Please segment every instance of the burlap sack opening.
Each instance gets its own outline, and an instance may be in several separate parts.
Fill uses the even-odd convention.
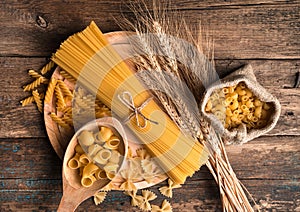
[[[242,144],[247,142],[268,132],[274,128],[278,120],[280,115],[281,107],[279,101],[257,82],[257,80],[255,76],[251,65],[246,65],[227,76],[219,81],[212,84],[207,90],[200,106],[201,111],[205,118],[207,118],[211,124],[225,139],[227,141],[226,144]],[[216,116],[211,113],[205,112],[205,108],[208,100],[212,93],[216,90],[222,89],[224,87],[232,86],[236,85],[241,82],[244,82],[247,86],[261,101],[270,103],[272,107],[272,112],[267,123],[265,127],[258,129],[252,129],[248,130],[245,124],[241,124],[238,128],[231,129],[230,131],[225,128]]]

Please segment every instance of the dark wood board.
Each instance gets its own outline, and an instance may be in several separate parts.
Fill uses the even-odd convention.
[[[300,166],[299,162],[300,154],[299,138],[292,136],[282,136],[280,137],[262,137],[243,145],[227,147],[229,159],[238,177],[253,195],[256,201],[262,205],[264,201],[268,201],[269,206],[279,209],[294,209],[300,206],[299,202],[300,188]],[[61,197],[62,188],[61,183],[61,162],[57,157],[46,139],[0,139],[0,152],[1,158],[5,156],[6,160],[2,162],[3,167],[0,171],[1,184],[0,185],[0,210],[16,209],[23,210],[37,210],[46,209],[55,210]],[[175,211],[188,207],[193,211],[199,211],[206,209],[210,211],[220,210],[220,202],[217,187],[206,167],[202,167],[193,177],[188,179],[186,183],[182,188],[174,190],[174,197],[171,201]],[[91,198],[85,202],[79,207],[78,211],[99,209],[109,211],[130,210],[135,211],[130,206],[128,200],[130,199],[121,192],[110,192],[105,202],[98,207],[94,206]],[[164,182],[152,188],[159,195],[158,188],[166,183]],[[158,204],[165,198],[160,195],[156,203]]]
[[[200,19],[204,28],[210,31],[215,43],[215,57],[219,59],[248,59],[261,58],[292,59],[299,58],[300,52],[299,43],[300,29],[300,22],[299,1],[254,1],[250,4],[251,1],[235,1],[230,3],[218,1],[186,1],[184,2],[178,1],[179,16],[185,17],[188,23],[192,28],[196,28]],[[47,57],[57,49],[62,41],[72,34],[83,29],[90,21],[95,20],[104,32],[119,30],[118,24],[115,19],[121,18],[121,10],[125,13],[125,17],[132,17],[124,3],[118,3],[121,1],[98,1],[94,0],[87,3],[83,1],[38,1],[22,1],[25,3],[19,3],[16,1],[4,1],[0,4],[1,12],[0,55],[5,56],[9,55],[38,56],[43,56]],[[177,1],[171,1],[171,4],[175,6]]]
[[[251,63],[259,82],[269,91],[278,98],[282,105],[282,112],[277,126],[265,136],[240,146],[227,147],[229,159],[238,177],[245,185],[264,211],[300,211],[300,88],[294,88],[296,73],[300,71],[300,0],[245,0],[209,0],[205,1],[187,0],[183,1],[171,0],[171,9],[177,8],[180,16],[186,17],[189,26],[197,28],[197,21],[201,19],[202,25],[214,39],[215,48],[216,68],[221,78],[244,64]],[[68,36],[85,28],[94,19],[104,32],[121,30],[113,18],[121,18],[121,11],[128,17],[132,17],[132,13],[126,8],[125,1],[107,0],[100,1],[96,0],[56,0],[48,1],[26,0],[22,1],[12,0],[2,0],[0,4],[0,156],[1,160],[0,175],[0,211],[56,211],[62,194],[61,175],[62,162],[56,155],[47,138],[42,116],[37,110],[34,104],[21,108],[19,101],[31,94],[22,91],[22,86],[33,80],[26,74],[29,68],[40,69],[51,55]],[[221,211],[221,203],[217,186],[207,168],[203,166],[183,187],[175,191],[174,198],[169,200],[175,211]],[[78,211],[140,211],[130,206],[129,199],[120,192],[111,192],[104,203],[96,207],[90,198],[79,207]],[[154,203],[159,204],[164,198],[160,196]],[[158,189],[163,183],[153,188]]]
[[[40,58],[0,57],[0,94],[1,98],[0,123],[0,138],[15,137],[13,138],[22,137],[28,138],[33,137],[46,137],[44,122],[40,113],[36,110],[36,106],[32,104],[22,108],[19,101],[31,95],[31,92],[22,92],[22,86],[27,83],[33,81],[27,74],[27,70],[31,68],[39,70],[46,62],[46,59]],[[274,95],[277,96],[282,105],[282,113],[279,121],[276,127],[267,135],[300,135],[299,127],[300,123],[300,89],[292,88],[295,82],[296,74],[299,69],[300,60],[216,60],[216,68],[221,78],[222,77],[243,65],[248,63],[252,64],[254,70],[258,80],[264,87]]]

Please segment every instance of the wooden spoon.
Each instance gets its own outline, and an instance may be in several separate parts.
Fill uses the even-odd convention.
[[[73,211],[85,200],[94,195],[111,181],[107,179],[103,180],[97,180],[91,187],[87,188],[82,186],[80,182],[80,177],[77,170],[72,169],[68,167],[68,161],[72,158],[75,153],[75,147],[78,143],[77,138],[80,133],[84,130],[88,130],[93,131],[99,129],[99,126],[103,126],[110,127],[116,135],[120,137],[121,141],[120,148],[123,151],[119,152],[125,157],[122,157],[122,161],[120,169],[122,169],[127,155],[128,147],[127,137],[121,124],[117,119],[110,117],[106,117],[104,118],[98,119],[90,122],[85,125],[75,133],[68,146],[64,157],[63,166],[62,179],[63,177],[63,196],[59,206],[58,211],[64,212],[69,211]]]

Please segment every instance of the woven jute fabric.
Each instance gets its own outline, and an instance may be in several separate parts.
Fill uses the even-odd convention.
[[[262,86],[258,83],[256,78],[253,72],[252,65],[248,64],[232,73],[224,78],[214,83],[208,87],[206,91],[203,99],[200,106],[201,111],[205,118],[208,119],[211,124],[225,139],[227,144],[242,144],[247,142],[268,132],[274,128],[279,118],[281,110],[281,106],[279,102],[276,97],[271,94]],[[238,128],[231,129],[230,131],[225,128],[216,116],[211,113],[204,112],[207,102],[214,91],[221,89],[224,87],[234,86],[241,82],[244,82],[248,88],[252,91],[254,95],[258,97],[261,101],[269,103],[272,105],[272,112],[265,127],[258,129],[247,129],[245,124],[242,123]]]

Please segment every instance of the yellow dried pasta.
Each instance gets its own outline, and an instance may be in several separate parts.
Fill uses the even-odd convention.
[[[42,113],[43,111],[43,105],[41,100],[40,95],[37,90],[33,90],[35,91],[32,91],[32,93],[34,100],[35,101],[39,111],[40,112]]]
[[[34,97],[32,96],[30,96],[26,98],[20,101],[20,103],[23,105],[21,106],[25,106],[29,104],[34,102]],[[40,95],[40,99],[43,99],[44,98],[44,94],[42,92]]]
[[[39,74],[39,73],[32,69],[30,69],[29,71],[28,69],[28,73],[31,77],[35,78],[39,78],[43,76]]]
[[[134,172],[131,170],[129,169],[125,169],[127,170],[122,170],[120,173],[121,177],[125,180],[121,183],[120,188],[121,189],[125,191],[137,190],[135,189],[137,189],[133,182],[134,180]]]
[[[54,122],[55,122],[62,127],[66,129],[71,129],[71,128],[67,123],[62,120],[62,118],[58,117],[55,113],[51,112],[53,113],[50,113],[50,116]]]
[[[45,75],[47,73],[54,67],[55,63],[53,61],[49,61],[48,64],[47,64],[42,68],[40,72],[41,72],[42,75]]]
[[[170,203],[166,200],[163,200],[161,207],[160,207],[156,205],[151,205],[151,212],[172,212],[172,208]]]
[[[147,159],[151,158],[151,156],[145,148],[140,148],[136,150],[137,157],[140,157],[142,159]]]
[[[73,95],[71,91],[67,86],[62,80],[59,80],[57,81],[62,93],[65,97],[70,99],[70,101],[73,97]]]
[[[168,179],[168,186],[164,186],[160,188],[159,187],[159,192],[160,190],[161,194],[167,197],[172,198],[173,194],[172,190],[178,188],[182,187],[180,186],[182,185],[176,184],[170,179]]]
[[[94,181],[104,179],[108,179],[112,180],[116,175],[120,165],[119,163],[121,162],[120,157],[122,157],[118,150],[110,150],[105,147],[105,142],[100,144],[96,142],[95,132],[87,130],[83,130],[77,137],[78,143],[75,147],[75,153],[74,157],[69,160],[68,165],[69,167],[74,169],[79,168],[79,174],[81,177],[81,182],[82,186],[87,187],[93,186]],[[127,189],[136,189],[134,185],[130,180],[126,180],[123,185]],[[112,133],[111,137],[113,138],[116,136]],[[84,151],[88,151],[86,155]],[[128,179],[132,179],[129,176]],[[102,128],[104,129],[108,127]],[[104,131],[108,132],[107,130]],[[120,142],[118,137],[117,137]]]
[[[62,93],[60,87],[56,86],[54,90],[55,90],[55,95],[57,100],[56,101],[56,107],[59,109],[57,110],[61,110],[66,107],[66,103],[65,101]]]
[[[35,89],[42,84],[44,84],[48,83],[48,79],[47,79],[44,77],[40,77],[36,79],[36,80],[29,84],[23,87],[23,91],[30,91]]]
[[[143,201],[137,206],[140,208],[140,209],[148,211],[151,210],[151,204],[149,202],[157,198],[157,195],[151,191],[149,190],[142,190]]]
[[[60,75],[62,76],[66,79],[71,82],[76,82],[76,79],[74,78],[69,74],[65,71],[64,70],[60,70]]]
[[[82,165],[79,160],[80,154],[76,153],[68,162],[68,167],[70,167],[72,169],[77,169],[81,167]]]
[[[99,205],[100,204],[105,200],[107,193],[107,192],[100,191],[99,193],[98,191],[98,193],[94,195],[94,201],[95,205]]]
[[[53,96],[57,81],[56,79],[52,77],[48,85],[48,90],[47,88],[45,99],[45,103],[50,103],[51,101],[52,96]]]
[[[230,129],[238,127],[242,123],[246,124],[248,129],[259,128],[264,127],[267,123],[267,118],[270,112],[266,112],[263,108],[272,108],[269,104],[258,99],[246,85],[243,81],[235,86],[227,87],[214,91],[213,93],[207,102],[205,109],[206,112],[212,113],[220,120],[222,124],[226,129]],[[225,102],[223,102],[221,96],[225,94]],[[221,106],[221,105],[225,106],[225,113]],[[226,90],[224,93],[224,89]],[[219,99],[216,98],[219,97]]]
[[[135,207],[136,206],[140,205],[143,201],[143,196],[137,195],[136,196],[137,191],[135,190],[131,190],[133,191],[126,191],[123,193],[131,197],[131,205]]]
[[[62,117],[62,121],[66,122],[68,125],[73,126],[73,121],[72,117],[67,116],[69,115],[65,115]]]

